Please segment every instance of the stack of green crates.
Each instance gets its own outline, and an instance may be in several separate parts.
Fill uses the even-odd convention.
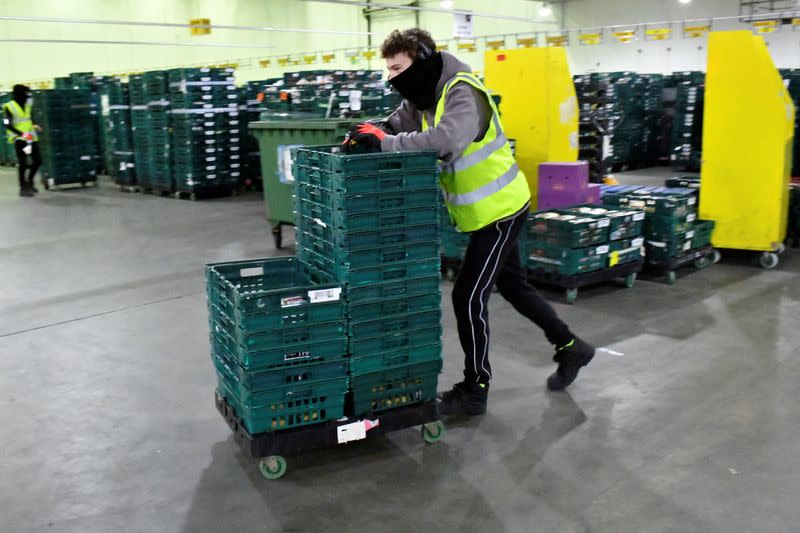
[[[165,192],[173,192],[173,187],[170,166],[170,147],[169,130],[170,106],[167,91],[167,75],[165,71],[152,71],[130,76],[129,91],[135,163],[137,171],[137,181],[143,190],[155,190]]]
[[[348,383],[348,369],[345,306],[341,286],[326,276],[312,270],[294,257],[211,264],[206,267],[211,352],[218,379],[218,392],[234,410],[250,434],[295,428],[340,419],[343,415]]]
[[[550,273],[568,277],[607,269],[618,265],[642,260],[644,249],[643,229],[645,216],[643,212],[633,209],[609,208],[593,205],[535,212],[529,216],[525,247],[527,268],[534,271]]]
[[[442,257],[447,260],[459,262],[463,260],[467,247],[469,243],[470,235],[459,231],[454,224],[442,199],[439,206],[440,214],[441,252]]]
[[[56,186],[92,182],[97,180],[97,161],[96,118],[91,113],[91,91],[83,89],[55,89],[34,92],[33,119],[44,129],[40,135],[43,164],[43,176],[47,181],[48,186]]]
[[[298,257],[318,270],[329,274],[345,286],[348,318],[348,351],[350,355],[350,379],[353,409],[350,415],[357,416],[435,399],[441,367],[441,309],[438,210],[439,195],[437,157],[433,152],[348,155],[338,153],[339,146],[297,149],[294,165],[296,185],[297,235]]]
[[[672,148],[671,161],[674,166],[691,170],[699,170],[701,158],[702,140],[702,128],[704,97],[704,74],[699,72],[676,73],[674,76],[677,81],[677,98],[672,123]]]
[[[645,231],[647,262],[654,265],[664,265],[679,257],[695,249],[710,245],[714,222],[697,220],[697,190],[661,187],[619,186],[606,188],[603,192],[603,204],[638,209],[645,212]]]
[[[119,186],[132,186],[137,184],[135,165],[130,104],[128,86],[118,81],[112,81],[101,86],[98,91],[102,121],[101,130],[104,134],[105,144],[103,154],[108,175],[112,177]]]
[[[169,88],[172,122],[171,138],[172,154],[172,170],[176,191],[193,194],[229,194],[238,188],[242,174],[241,139],[244,133],[241,125],[239,107],[239,91],[234,84],[233,68],[183,68],[168,71]]]
[[[242,176],[246,185],[248,180],[253,184],[261,184],[261,161],[258,140],[249,132],[249,123],[260,120],[261,105],[266,87],[278,82],[278,78],[264,80],[247,82],[240,90],[239,109],[240,113],[241,139],[241,152],[243,161]]]

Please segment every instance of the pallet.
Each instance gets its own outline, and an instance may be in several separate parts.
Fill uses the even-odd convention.
[[[666,262],[647,262],[647,271],[657,276],[663,276],[666,283],[670,285],[674,284],[677,278],[676,271],[692,263],[696,269],[703,269],[719,261],[720,257],[719,252],[709,245],[699,248],[693,249]]]
[[[538,269],[528,269],[528,280],[533,282],[565,289],[565,299],[568,304],[572,304],[576,301],[579,289],[583,287],[605,283],[617,279],[624,278],[626,287],[630,288],[634,286],[638,275],[642,271],[644,264],[644,259],[622,264],[606,269],[570,276]]]
[[[215,392],[215,406],[233,432],[234,440],[249,457],[259,460],[259,470],[266,479],[278,479],[286,473],[287,465],[284,455],[297,454],[310,450],[335,447],[346,442],[368,438],[411,427],[421,426],[422,435],[425,441],[431,443],[439,441],[444,435],[445,429],[440,419],[435,400],[419,404],[402,407],[376,414],[367,414],[362,417],[346,417],[342,419],[314,425],[254,435],[250,434],[225,399]],[[347,438],[348,434],[355,434],[355,438]],[[370,428],[363,422],[370,421]]]

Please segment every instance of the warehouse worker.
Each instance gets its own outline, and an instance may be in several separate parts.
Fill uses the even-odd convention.
[[[26,86],[17,84],[12,89],[12,101],[3,105],[3,116],[8,142],[14,146],[18,163],[18,171],[20,191],[20,196],[30,197],[39,192],[34,185],[34,177],[41,164],[42,160],[39,148],[38,137],[39,126],[34,123],[31,116],[30,89]],[[31,155],[32,163],[28,168],[27,161],[27,155]]]
[[[470,233],[470,240],[452,295],[460,340],[465,354],[464,380],[440,396],[440,410],[445,415],[459,414],[476,415],[485,413],[490,379],[488,300],[496,283],[500,293],[519,312],[539,326],[556,349],[557,371],[548,378],[547,385],[551,390],[562,390],[575,380],[581,367],[589,363],[595,352],[593,347],[574,336],[548,303],[527,282],[525,269],[520,262],[518,239],[527,217],[531,196],[525,177],[518,167],[504,133],[498,112],[486,88],[472,73],[471,68],[446,52],[437,52],[435,43],[428,32],[418,29],[392,32],[382,45],[382,53],[389,71],[389,83],[405,98],[401,105],[380,128],[368,123],[359,125],[350,135],[349,142],[385,152],[427,150],[438,152],[442,167],[440,183],[451,218],[461,231]]]

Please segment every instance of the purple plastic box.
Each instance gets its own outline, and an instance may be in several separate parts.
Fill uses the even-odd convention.
[[[577,162],[569,162],[559,163],[555,162],[539,164],[539,170],[538,191],[551,191],[556,192],[579,191],[585,190],[589,183],[589,170],[588,163],[583,161]]]

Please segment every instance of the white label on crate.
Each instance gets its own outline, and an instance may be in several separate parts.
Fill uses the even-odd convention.
[[[308,293],[309,301],[313,304],[340,300],[342,290],[339,286],[335,288],[325,289],[310,291]]]
[[[216,150],[213,148],[206,148],[206,153],[215,153]]]
[[[204,100],[208,100],[212,99],[213,96],[211,95],[202,95],[202,99]]]
[[[228,140],[232,143],[237,143],[239,142],[239,138],[237,137],[233,137]]]
[[[263,267],[255,267],[251,268],[246,268],[240,269],[240,277],[246,277],[263,276],[264,272]]]
[[[207,180],[211,180],[216,179],[216,175],[214,174],[209,174],[211,175],[207,175],[206,178]]]
[[[120,165],[120,171],[125,171],[126,169],[126,164],[125,162],[121,162]]]
[[[609,251],[609,247],[608,245],[604,245],[602,246],[598,246],[596,249],[596,253],[599,255],[607,254]]]
[[[205,113],[202,115],[206,118],[212,118],[214,117],[214,113]]]
[[[91,160],[92,158],[92,156],[82,156],[81,155],[80,160]]]
[[[362,91],[352,90],[354,91],[350,91],[349,99],[350,107],[351,111],[358,111],[362,109],[361,103]]]
[[[216,157],[207,157],[204,159],[208,162],[212,162],[216,160]]]
[[[231,172],[230,175],[232,177],[238,177],[240,176],[240,172]]]
[[[645,216],[645,214],[643,213],[637,213],[633,215],[633,221],[639,221],[644,220]]]
[[[641,238],[632,239],[632,245],[634,248],[637,247],[641,247],[644,243],[644,238],[639,237]]]
[[[214,165],[210,165],[205,167],[207,171],[212,171],[216,169],[216,166]]]
[[[368,420],[363,420],[340,426],[337,429],[337,438],[338,444],[341,444],[353,441],[365,439],[367,431],[380,425],[380,419],[372,421]]]
[[[690,250],[691,246],[691,241],[687,241],[683,246],[683,251],[686,251]]]
[[[696,203],[696,198],[694,197],[692,197],[688,199],[688,205],[695,205]]]
[[[127,167],[130,168],[134,168],[135,166],[135,164],[133,163],[127,163]]]
[[[212,87],[210,86],[201,86],[201,90],[204,91],[208,91],[212,90]]]
[[[204,122],[204,126],[207,127],[212,127],[214,126],[214,122],[212,121],[208,121],[210,122]]]
[[[229,133],[232,134],[238,134],[239,132],[239,130],[237,129],[233,129],[229,130]]]
[[[600,219],[597,223],[597,227],[601,227],[600,228],[604,227],[608,227],[610,224],[610,219]]]
[[[232,155],[230,156],[229,156],[231,160],[236,160],[240,158],[240,156],[238,155]]]
[[[687,222],[691,222],[695,221],[696,217],[696,214],[692,213],[687,215]]]
[[[281,298],[281,308],[301,306],[307,301],[301,296],[293,296],[291,297]]]
[[[694,230],[690,231],[689,230],[686,234],[686,239],[691,239],[693,238],[695,234]]]
[[[664,248],[666,247],[666,243],[662,242],[650,241],[647,242],[652,246],[660,248]]]
[[[101,103],[101,112],[103,116],[109,116],[110,112],[110,110],[109,95],[101,95],[100,101]]]
[[[240,166],[240,164],[236,163],[235,164],[231,164],[230,167],[231,168],[239,168]]]
[[[327,224],[322,221],[322,220],[318,218],[314,218],[313,220],[314,222],[322,227],[327,227]]]

